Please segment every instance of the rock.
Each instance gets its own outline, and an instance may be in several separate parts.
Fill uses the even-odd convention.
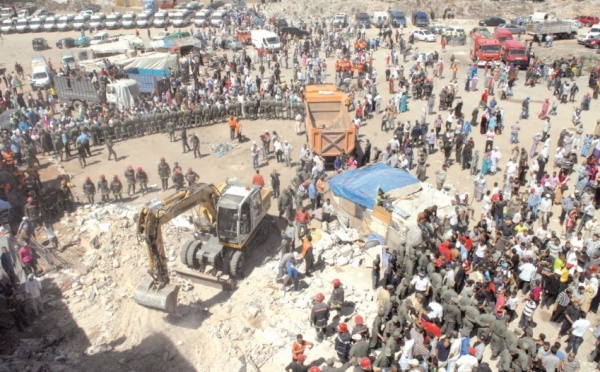
[[[124,364],[126,362],[126,358],[122,358],[118,360],[119,365],[120,364]]]
[[[184,345],[184,341],[180,340],[178,340],[176,344],[179,346],[180,346]]]
[[[246,314],[248,318],[255,318],[258,314],[260,311],[261,310],[255,307],[250,307],[246,310]]]
[[[339,249],[339,252],[340,256],[348,257],[352,257],[353,252],[353,248],[351,245],[347,244],[346,244]]]
[[[118,268],[120,267],[120,263],[119,263],[118,259],[114,258],[116,259],[113,259],[113,268]]]
[[[336,262],[336,265],[339,266],[344,266],[349,264],[350,260],[346,257],[339,257]]]
[[[358,268],[360,267],[362,260],[361,258],[356,257],[352,259],[352,263],[351,263],[353,267]]]

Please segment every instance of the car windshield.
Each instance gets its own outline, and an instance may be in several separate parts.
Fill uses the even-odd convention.
[[[141,20],[145,20],[149,17],[148,16],[147,14],[142,14],[138,16],[138,19]]]
[[[270,44],[274,44],[278,42],[279,41],[277,37],[268,37],[270,38],[266,38],[267,43]]]
[[[111,15],[107,17],[107,20],[110,21],[114,21],[118,18],[114,15]]]
[[[423,30],[422,33],[425,35],[432,35],[432,32],[431,32],[427,30]]]
[[[160,13],[156,15],[156,18],[159,20],[165,19],[166,17],[167,16],[163,13],[164,14],[161,14]]]
[[[91,17],[92,22],[93,21],[99,21],[101,20],[101,16],[95,16],[97,15]]]
[[[524,56],[525,54],[525,50],[523,49],[512,49],[514,50],[510,50],[509,53],[510,55],[519,56]]]
[[[47,73],[45,72],[38,72],[33,74],[33,79],[44,79],[48,77]]]
[[[176,14],[173,16],[173,20],[178,20],[183,19],[183,15],[181,14]]]
[[[27,24],[27,19],[19,19],[17,23],[20,25],[24,25]]]
[[[1,23],[6,26],[7,25],[11,25],[12,23],[12,21],[10,20],[5,20]]]
[[[125,20],[129,20],[133,19],[133,15],[131,14],[127,14],[123,16],[124,21]]]
[[[231,242],[235,242],[237,235],[237,214],[238,214],[236,209],[225,208],[221,206],[218,209],[218,232],[220,240]]]
[[[31,21],[31,25],[37,25],[41,24],[41,20],[37,19]]]
[[[501,47],[498,45],[485,45],[483,46],[482,47],[482,51],[488,53],[499,52]]]

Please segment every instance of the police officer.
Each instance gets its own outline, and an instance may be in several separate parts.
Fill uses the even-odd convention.
[[[197,158],[201,158],[200,147],[199,149],[200,143],[198,136],[194,133],[191,134],[191,139],[192,147],[194,154],[194,158],[199,157]]]
[[[122,192],[123,186],[117,175],[113,175],[113,179],[110,185],[110,188],[116,201],[122,201]]]
[[[135,173],[131,165],[128,165],[124,173],[125,178],[127,182],[128,188],[128,196],[132,196],[132,190],[134,195],[136,192],[135,188],[136,182]]]
[[[113,142],[109,135],[108,137],[107,135],[105,142],[108,154],[108,160],[111,160],[111,156],[114,156],[114,160],[117,161],[118,159],[118,157],[116,153],[113,148]]]
[[[181,136],[183,151],[183,153],[187,153],[186,152],[191,150],[190,147],[188,143],[187,132],[186,128],[184,127],[181,132]]]
[[[96,192],[96,188],[92,181],[91,181],[89,176],[87,176],[82,188],[84,192],[84,193],[88,199],[89,204],[94,204],[94,196]]]
[[[98,190],[100,191],[101,195],[101,202],[107,202],[109,201],[109,197],[110,191],[108,183],[108,182],[103,174],[99,176],[100,180],[98,182]]]
[[[323,303],[324,297],[323,293],[318,293],[315,297],[315,303],[313,306],[311,313],[311,323],[315,328],[317,335],[317,341],[320,342],[323,340],[326,334],[326,328],[329,321],[329,309],[327,305]]]
[[[148,177],[145,171],[140,167],[138,167],[135,176],[136,181],[138,182],[140,186],[140,190],[144,195],[148,192],[148,188],[147,183],[148,185]]]
[[[176,168],[172,176],[172,180],[176,189],[176,191],[179,191],[184,188],[184,177],[181,172],[180,168]]]
[[[164,157],[161,157],[160,162],[158,166],[158,170],[159,176],[161,178],[162,188],[164,192],[168,189],[168,181],[171,174],[171,170],[169,165],[166,162]]]
[[[169,119],[166,125],[166,128],[169,136],[170,142],[174,142],[175,138],[175,127],[173,121]]]
[[[185,176],[186,181],[188,182],[188,187],[196,183],[199,178],[199,175],[195,172],[193,171],[192,167],[189,167],[187,172]]]
[[[441,330],[443,334],[451,331],[456,330],[457,326],[462,323],[461,311],[456,305],[458,302],[458,298],[454,297],[450,299],[450,304],[443,305],[444,324]]]

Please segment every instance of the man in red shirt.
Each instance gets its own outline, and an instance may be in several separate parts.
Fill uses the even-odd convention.
[[[438,248],[440,253],[440,254],[445,256],[445,261],[446,263],[450,263],[451,262],[451,258],[450,243],[447,239],[445,242],[439,244]]]
[[[308,224],[310,223],[311,217],[310,213],[308,212],[304,206],[301,209],[296,212],[296,219],[297,227],[296,227],[298,235],[298,240],[302,240],[303,236],[308,233]]]
[[[257,185],[261,187],[264,187],[265,183],[263,176],[260,173],[258,169],[257,168],[256,173],[253,177],[252,182],[253,185]]]

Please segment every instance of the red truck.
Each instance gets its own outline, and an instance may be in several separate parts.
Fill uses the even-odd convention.
[[[160,4],[160,9],[172,9],[174,8],[176,4],[176,0],[163,0]]]
[[[513,64],[517,67],[522,68],[527,68],[529,65],[529,57],[527,54],[525,46],[520,42],[516,40],[507,40],[502,43],[501,54],[502,61],[507,65]]]
[[[476,62],[478,66],[482,67],[488,64],[493,63],[498,64],[501,59],[501,50],[502,46],[498,40],[493,38],[488,38],[489,35],[483,34],[479,32],[472,33],[472,43],[470,52],[472,60]]]
[[[513,36],[512,32],[506,29],[502,28],[496,28],[494,31],[494,37],[501,43],[503,43],[508,40],[512,40]]]

